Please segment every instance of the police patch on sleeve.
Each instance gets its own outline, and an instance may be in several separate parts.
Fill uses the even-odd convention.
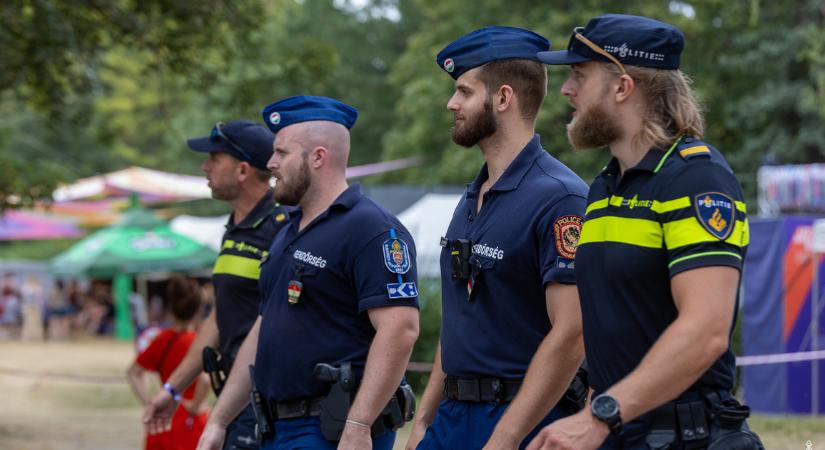
[[[389,299],[415,298],[419,296],[418,295],[417,287],[415,282],[406,282],[402,283],[393,283],[387,284],[388,295]]]
[[[734,201],[728,196],[724,194],[716,192],[701,193],[695,197],[695,206],[697,219],[707,231],[720,240],[726,240],[734,228],[735,218],[735,212]]]
[[[557,218],[553,225],[554,239],[556,249],[559,256],[568,259],[574,260],[579,241],[583,219],[581,216],[573,215],[568,215]]]
[[[398,274],[404,274],[408,272],[411,266],[409,251],[408,245],[403,240],[396,238],[391,238],[383,243],[384,262],[386,267],[391,273]]]

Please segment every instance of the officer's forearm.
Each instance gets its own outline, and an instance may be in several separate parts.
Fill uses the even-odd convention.
[[[541,343],[533,357],[520,390],[495,428],[493,436],[503,435],[517,445],[530,433],[558,402],[568,387],[584,357],[584,350],[580,326],[565,326],[562,318]]]
[[[444,397],[444,392],[445,374],[443,371],[441,361],[441,350],[440,341],[437,345],[433,362],[433,366],[424,392],[421,398],[420,404],[415,416],[416,422],[428,427],[435,418],[440,403]]]
[[[732,322],[739,277],[738,270],[730,267],[705,267],[684,272],[674,277],[671,284],[675,303],[679,311],[678,317],[663,333],[636,369],[614,386],[608,389],[608,393],[618,400],[622,419],[625,423],[675,398],[696,382],[728,348],[730,327]]]
[[[370,347],[362,380],[358,392],[348,415],[348,419],[365,424],[372,424],[388,402],[400,383],[419,332],[418,323],[418,310],[407,307],[382,308],[379,314],[384,317],[377,322],[375,318],[377,311],[370,310],[370,318],[376,328],[376,333]]]
[[[178,392],[183,392],[198,376],[203,370],[202,354],[204,346],[218,346],[218,332],[215,314],[215,308],[213,308],[206,320],[204,320],[195,339],[189,348],[184,358],[167,380],[168,383]]]
[[[261,320],[259,315],[256,321],[240,347],[226,384],[217,402],[208,419],[209,423],[217,424],[225,428],[244,408],[248,404],[251,387],[250,375],[248,366],[254,363],[257,350],[258,338]]]

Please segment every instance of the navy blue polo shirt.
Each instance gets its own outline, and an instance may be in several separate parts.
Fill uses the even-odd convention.
[[[262,263],[260,285],[262,297],[261,310],[262,320],[257,350],[255,378],[257,386],[270,401],[283,401],[325,395],[329,387],[312,379],[316,363],[338,364],[349,361],[358,374],[362,372],[375,331],[367,315],[368,309],[391,306],[418,307],[417,291],[412,283],[416,283],[415,247],[409,233],[395,217],[360,192],[360,187],[356,184],[344,191],[329,208],[302,230],[298,230],[301,213],[298,209],[274,240],[268,258]],[[399,291],[398,283],[408,283]]]
[[[219,333],[219,350],[230,358],[234,357],[257,317],[261,298],[258,289],[259,265],[276,234],[287,221],[291,208],[276,204],[272,192],[268,191],[260,200],[244,220],[236,225],[231,215],[226,226],[219,255],[213,268],[212,278],[215,296],[216,320]]]
[[[729,266],[741,269],[748,239],[746,208],[738,181],[720,153],[702,141],[686,137],[667,150],[651,149],[635,167],[629,169],[620,177],[618,164],[615,159],[598,175],[591,187],[577,258],[576,273],[582,308],[585,346],[591,386],[598,392],[605,391],[635,369],[663,332],[678,317],[670,286],[671,277],[687,270],[709,266]],[[733,387],[735,358],[729,348],[698,381],[696,386],[728,390]]]
[[[574,260],[588,187],[577,175],[545,151],[537,134],[517,156],[503,174],[485,194],[481,210],[477,213],[477,202],[482,184],[489,178],[486,163],[473,182],[469,184],[456,209],[446,234],[446,240],[469,239],[473,245],[470,260],[476,271],[470,290],[469,281],[452,279],[450,245],[446,245],[441,254],[442,292],[442,318],[441,337],[442,365],[446,374],[459,377],[485,377],[520,378],[524,376],[534,353],[551,328],[546,306],[545,285],[553,282],[574,284]]]

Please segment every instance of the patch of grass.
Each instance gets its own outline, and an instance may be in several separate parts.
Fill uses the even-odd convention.
[[[50,382],[41,386],[32,393],[33,400],[44,402],[59,408],[96,410],[133,408],[139,406],[139,402],[127,385],[87,385]]]
[[[814,449],[825,448],[825,420],[821,417],[816,417],[792,415],[779,415],[775,416],[755,415],[748,419],[748,423],[753,430],[758,433],[767,449],[776,450],[792,449],[797,450],[805,449],[806,442],[810,440]]]

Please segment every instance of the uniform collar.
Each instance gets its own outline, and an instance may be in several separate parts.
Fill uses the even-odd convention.
[[[270,188],[240,224],[234,225],[234,211],[230,216],[226,225],[227,229],[237,228],[246,229],[253,229],[258,227],[274,209],[278,205],[274,200],[272,191]]]
[[[508,191],[515,190],[519,185],[535,160],[545,151],[541,146],[540,136],[536,133],[534,136],[510,164],[502,175],[490,189],[494,191]],[[477,194],[480,190],[483,183],[487,180],[489,176],[486,163],[485,162],[476,178],[468,187],[468,194]]]
[[[362,196],[360,188],[360,183],[355,183],[350,186],[342,193],[338,197],[332,204],[330,208],[337,206],[341,207],[348,210],[355,206],[356,203],[360,200]]]
[[[639,162],[637,165],[627,170],[627,172],[634,171],[645,171],[655,173],[659,171],[681,140],[681,136],[673,142],[667,151],[657,148],[651,148]],[[617,160],[614,156],[610,161],[603,171],[609,173],[618,174],[619,170],[619,165]]]

